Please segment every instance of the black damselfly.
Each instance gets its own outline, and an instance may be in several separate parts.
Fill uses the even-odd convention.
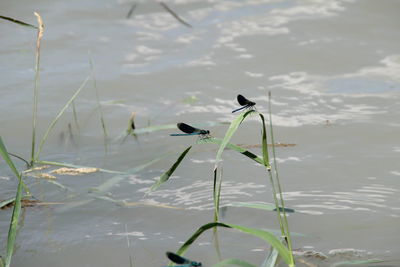
[[[170,134],[170,136],[186,136],[195,135],[199,135],[202,137],[207,137],[210,133],[210,131],[196,128],[184,123],[178,123],[177,126],[184,134]]]
[[[166,252],[168,259],[177,264],[179,264],[179,266],[179,267],[201,267],[202,265],[202,263],[200,262],[192,261],[188,259],[182,257],[174,253],[170,252]],[[178,267],[178,266],[174,266],[174,267]]]
[[[239,94],[237,97],[238,102],[242,107],[239,108],[232,111],[232,113],[239,111],[246,108],[251,108],[255,106],[256,104],[256,103],[249,100],[243,96]]]

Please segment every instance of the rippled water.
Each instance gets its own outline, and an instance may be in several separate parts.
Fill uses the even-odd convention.
[[[169,125],[182,121],[199,125],[211,130],[213,136],[222,137],[234,115],[230,113],[237,105],[235,98],[239,92],[255,101],[259,112],[267,112],[267,91],[273,94],[273,119],[277,141],[297,145],[277,148],[279,168],[287,206],[296,210],[289,218],[297,255],[308,262],[322,267],[344,260],[379,258],[387,262],[367,266],[398,266],[400,247],[399,153],[400,97],[399,2],[394,0],[312,1],[247,0],[235,1],[174,0],[165,2],[193,27],[184,27],[155,1],[140,1],[130,19],[125,18],[133,2],[121,1],[17,1],[3,0],[0,5],[1,14],[32,23],[36,22],[32,11],[38,11],[44,19],[45,31],[42,45],[39,108],[39,137],[44,133],[49,123],[90,72],[91,61],[108,132],[108,153],[104,152],[103,137],[96,101],[94,84],[91,80],[75,102],[80,128],[75,125],[71,110],[60,120],[44,148],[42,159],[123,171],[146,163],[163,153],[176,152],[134,175],[126,176],[108,190],[110,198],[127,201],[130,207],[122,207],[104,199],[94,199],[90,190],[116,175],[97,173],[81,176],[58,176],[56,181],[70,189],[66,191],[44,180],[28,177],[27,182],[37,199],[48,202],[62,202],[56,205],[27,208],[24,212],[23,223],[18,236],[14,266],[129,266],[129,254],[136,266],[160,266],[167,263],[163,252],[177,249],[199,226],[212,220],[212,176],[216,147],[211,145],[194,147],[172,178],[157,191],[147,194],[147,190],[187,146],[197,139],[191,137],[173,138],[168,135],[176,130],[170,127],[121,142],[132,112],[136,112],[136,126]],[[0,133],[10,151],[28,158],[30,154],[31,116],[36,32],[1,20],[0,72],[2,96],[0,100]],[[224,152],[223,221],[277,231],[275,214],[245,208],[231,207],[232,202],[251,202],[272,203],[272,199],[265,171],[246,158],[230,150]],[[220,239],[222,258],[238,257],[259,265],[269,247],[257,239],[222,229]],[[210,233],[206,234],[188,252],[188,257],[201,260],[208,267],[218,260]],[[255,118],[245,123],[233,139],[234,143],[253,146],[259,143],[260,128]],[[5,164],[0,164],[0,199],[12,197],[17,183]],[[0,240],[6,240],[11,210],[0,212]],[[254,152],[261,154],[259,147]]]

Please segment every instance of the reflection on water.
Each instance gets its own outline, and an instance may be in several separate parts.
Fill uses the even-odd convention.
[[[349,0],[315,1],[272,0],[214,1],[192,0],[171,0],[165,2],[194,28],[185,27],[155,1],[140,1],[131,18],[124,19],[133,2],[123,1],[17,1],[5,0],[0,3],[2,13],[33,23],[33,9],[42,15],[46,25],[42,51],[39,108],[39,136],[89,73],[89,49],[110,141],[108,155],[104,154],[102,131],[93,86],[88,86],[74,102],[81,128],[75,126],[72,111],[63,116],[45,146],[43,157],[47,159],[116,170],[127,170],[153,159],[162,152],[179,151],[196,140],[192,138],[170,138],[171,129],[180,121],[207,126],[215,137],[221,137],[234,117],[231,112],[237,105],[235,95],[242,93],[256,102],[258,111],[267,113],[267,92],[272,90],[273,118],[276,141],[297,146],[277,148],[277,155],[287,207],[297,210],[289,217],[291,226],[303,234],[295,237],[296,246],[322,252],[335,261],[343,259],[331,249],[352,247],[351,258],[367,258],[371,253],[385,259],[392,259],[399,253],[398,220],[400,214],[398,153],[400,66],[397,1]],[[48,251],[59,252],[56,257],[57,263],[73,265],[68,259],[76,259],[76,266],[108,266],[131,254],[135,255],[135,266],[163,266],[165,250],[178,247],[178,241],[184,240],[202,223],[212,217],[212,180],[210,176],[216,152],[214,147],[196,151],[158,191],[148,193],[148,189],[175,158],[169,157],[135,174],[123,178],[100,199],[87,192],[113,177],[103,173],[75,177],[57,177],[57,182],[71,189],[66,191],[52,184],[31,177],[27,180],[37,198],[66,203],[64,207],[52,206],[26,210],[26,217],[19,236],[16,266],[53,266]],[[1,80],[0,133],[9,150],[25,157],[29,154],[33,79],[34,75],[34,32],[1,20],[0,76]],[[230,150],[224,153],[224,180],[221,206],[228,206],[232,202],[273,202],[263,171]],[[243,208],[236,208],[225,217],[258,227],[274,228],[274,217]],[[255,146],[250,149],[259,155],[259,126],[253,117],[234,136],[234,143]],[[146,132],[120,143],[132,111],[136,114],[136,128],[163,125],[165,130]],[[0,194],[6,198],[13,196],[16,182],[4,164],[0,164]],[[235,257],[246,257],[250,252],[258,252],[249,261],[262,262],[266,249],[238,246],[230,249]],[[4,213],[0,220],[0,238],[5,241],[10,214]],[[192,251],[195,257],[206,249],[209,256],[210,240],[202,240]],[[129,207],[119,207],[108,198],[129,203]],[[204,255],[204,263],[215,264],[216,258]],[[126,238],[132,241],[132,251],[126,248]],[[97,261],[99,254],[109,255]],[[86,251],[80,249],[87,242]]]

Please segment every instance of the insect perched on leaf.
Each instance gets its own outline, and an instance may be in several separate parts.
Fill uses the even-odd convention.
[[[239,108],[232,111],[232,113],[234,113],[243,109],[250,108],[254,107],[256,104],[255,102],[249,100],[240,94],[237,97],[238,102],[242,107]]]
[[[166,252],[168,259],[177,264],[179,264],[179,266],[180,267],[201,267],[202,265],[202,263],[200,262],[192,261],[188,259],[182,257],[172,252]],[[174,266],[177,267],[179,267],[178,266]]]
[[[198,135],[203,138],[207,138],[210,133],[210,131],[196,128],[184,123],[178,123],[177,126],[184,134],[170,134],[170,136],[183,136]]]

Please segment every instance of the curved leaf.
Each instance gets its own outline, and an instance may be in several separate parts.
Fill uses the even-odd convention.
[[[190,246],[202,233],[211,228],[217,227],[232,228],[238,230],[242,232],[256,236],[262,239],[271,245],[275,249],[277,250],[284,261],[290,266],[294,266],[294,262],[290,255],[292,254],[288,250],[275,235],[269,232],[262,230],[240,226],[239,225],[231,224],[216,222],[214,222],[203,225],[178,249],[177,254],[182,256]]]
[[[248,112],[242,113],[233,120],[223,139],[222,138],[222,142],[217,153],[216,160],[216,165],[221,161],[222,155],[223,152],[233,135],[236,131],[245,118],[249,115],[255,112],[254,110],[249,110]]]
[[[177,160],[172,166],[172,167],[163,174],[156,183],[151,186],[150,191],[153,191],[157,189],[161,186],[161,184],[167,181],[174,172],[186,155],[192,147],[193,146],[190,146],[181,154]]]

